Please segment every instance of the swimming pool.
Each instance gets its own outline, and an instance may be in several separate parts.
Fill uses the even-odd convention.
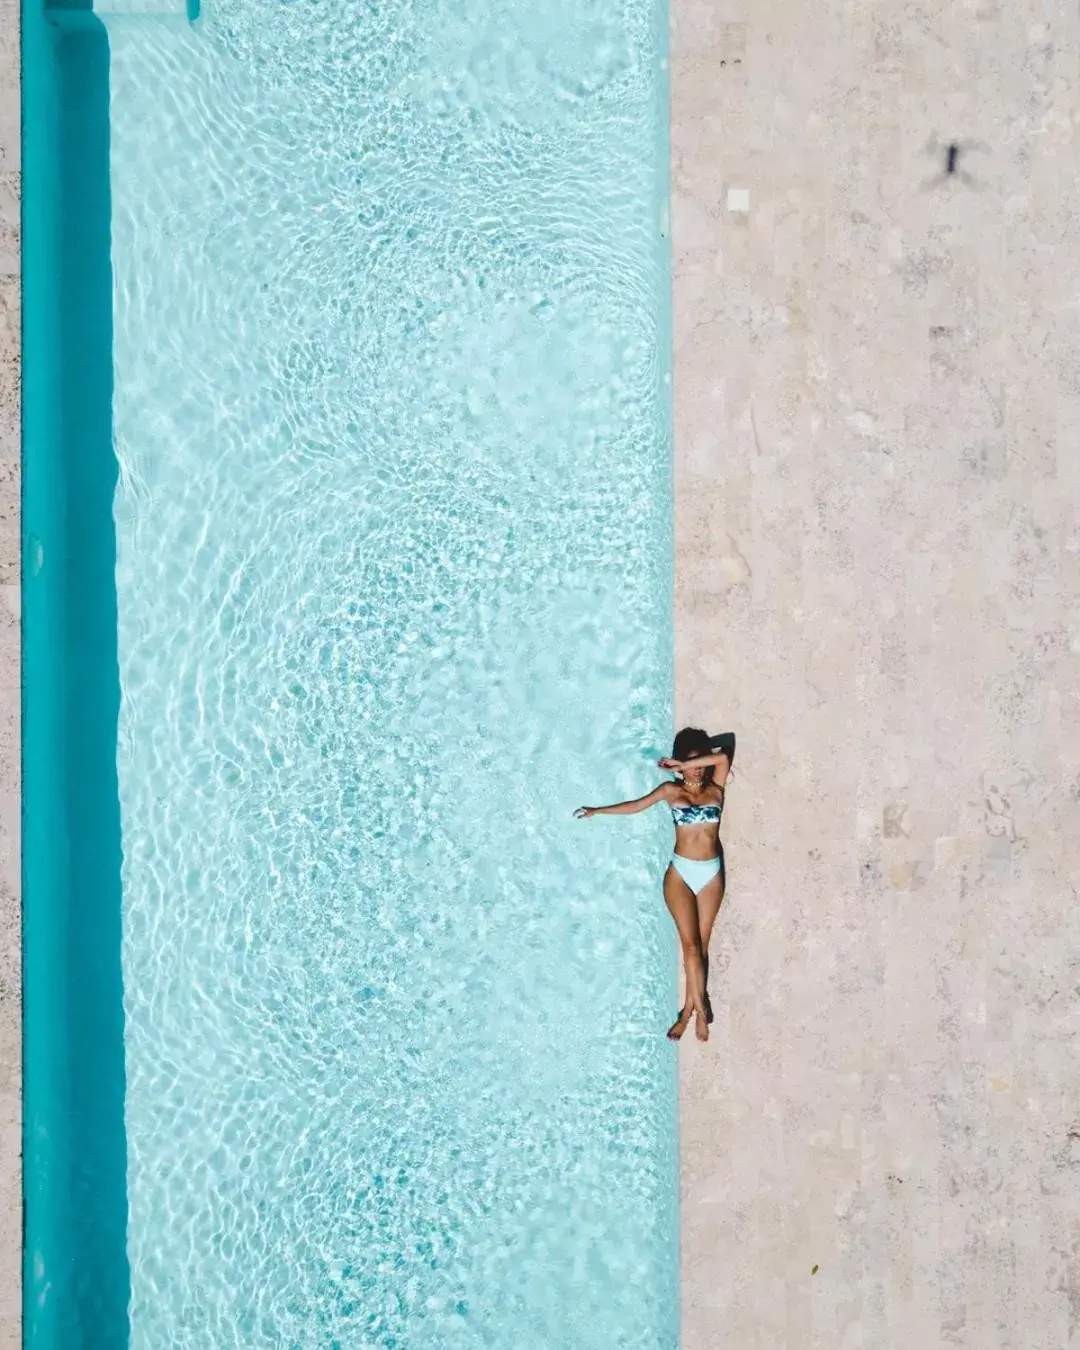
[[[674,943],[656,884],[667,839],[663,820],[573,822],[579,802],[634,794],[656,780],[649,758],[670,736],[671,639],[665,8],[656,0],[206,1],[196,22],[169,0],[114,0],[106,11],[26,3],[26,663],[27,1331],[35,1346],[572,1348],[673,1347],[677,1340],[676,1059],[662,1035],[674,1006]]]

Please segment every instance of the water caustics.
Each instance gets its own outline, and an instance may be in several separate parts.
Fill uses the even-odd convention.
[[[676,1062],[662,1035],[674,1005],[673,943],[658,895],[663,821],[572,822],[578,803],[638,792],[655,779],[642,751],[670,734],[670,535],[665,8],[652,0],[208,0],[195,26],[122,16],[109,20],[119,643],[131,1338],[135,1350],[330,1347],[658,1350],[677,1340]]]

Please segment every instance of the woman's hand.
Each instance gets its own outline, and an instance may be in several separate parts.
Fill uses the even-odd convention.
[[[676,772],[682,772],[684,768],[683,762],[670,758],[661,758],[658,762],[659,767],[666,770]]]
[[[598,808],[582,806],[576,809],[573,814],[575,819],[588,819],[598,814]]]

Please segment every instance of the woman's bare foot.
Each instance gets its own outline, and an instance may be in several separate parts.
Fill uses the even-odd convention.
[[[683,1010],[679,1015],[676,1021],[667,1032],[667,1038],[674,1041],[680,1040],[686,1028],[691,1014],[690,1010]]]
[[[705,1042],[709,1040],[709,1020],[704,1008],[698,1010],[695,1019],[695,1030],[696,1038],[701,1042]]]

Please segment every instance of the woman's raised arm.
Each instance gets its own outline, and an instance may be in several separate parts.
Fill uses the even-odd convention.
[[[675,772],[681,772],[689,767],[700,768],[713,767],[716,771],[712,780],[719,786],[723,786],[729,776],[731,763],[728,753],[722,751],[696,756],[689,760],[681,761],[665,757],[657,762],[659,767]]]

